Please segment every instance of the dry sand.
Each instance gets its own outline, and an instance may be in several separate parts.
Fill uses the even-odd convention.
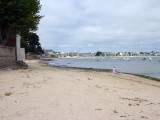
[[[144,119],[153,120],[160,120],[160,82],[158,82],[130,75],[122,74],[116,74],[104,72],[98,72],[94,71],[62,68],[51,67],[42,64],[37,61],[28,61],[29,69],[23,70],[14,70],[6,69],[0,70],[0,120],[146,120]]]

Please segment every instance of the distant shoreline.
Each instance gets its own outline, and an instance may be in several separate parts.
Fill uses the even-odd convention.
[[[95,56],[89,57],[91,56],[86,57],[82,56],[76,56],[70,57],[72,56],[69,56],[65,57],[57,57],[60,58],[135,58],[133,57],[138,58],[138,57],[141,58],[156,57],[159,57],[160,59],[160,56],[105,56],[107,57],[103,56]],[[53,59],[55,59],[54,57]]]

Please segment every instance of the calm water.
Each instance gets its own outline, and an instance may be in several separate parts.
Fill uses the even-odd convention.
[[[131,73],[144,75],[151,76],[156,78],[160,78],[160,57],[151,57],[153,58],[146,57],[146,60],[143,59],[143,57],[132,57],[126,58],[120,57],[122,58],[114,57],[109,57],[107,58],[85,58],[81,59],[73,58],[69,58],[57,59],[53,61],[49,62],[49,64],[58,66],[73,67],[88,68],[105,69],[112,69],[114,66],[120,72]],[[151,61],[149,60],[152,59]]]

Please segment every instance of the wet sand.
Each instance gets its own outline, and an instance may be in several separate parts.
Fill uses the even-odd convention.
[[[156,120],[160,119],[160,82],[150,80],[131,75],[125,74],[115,74],[107,72],[101,72],[89,70],[79,69],[63,68],[51,67],[43,64],[38,61],[33,60],[31,61],[27,61],[29,68],[25,70],[23,69],[18,70],[4,69],[0,70],[0,120],[141,120],[145,119],[152,120]]]

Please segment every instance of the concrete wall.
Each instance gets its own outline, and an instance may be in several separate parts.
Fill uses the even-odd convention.
[[[21,39],[20,35],[17,35],[16,38],[16,44],[17,54],[16,52],[17,56],[17,61],[24,61],[25,59],[25,49],[20,47],[20,39]]]
[[[24,61],[25,59],[25,49],[23,48],[17,48],[17,61]]]
[[[7,67],[15,65],[16,61],[16,52],[14,47],[0,46],[0,68]]]

